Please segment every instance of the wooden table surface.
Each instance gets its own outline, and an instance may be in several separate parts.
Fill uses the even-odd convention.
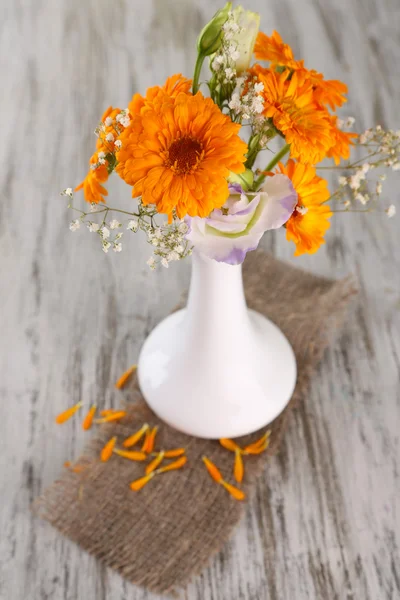
[[[191,265],[187,261],[155,274],[144,263],[150,252],[142,237],[130,235],[121,254],[104,255],[88,231],[69,232],[70,215],[58,191],[81,180],[95,140],[92,132],[107,104],[125,107],[133,92],[164,81],[168,74],[180,71],[190,77],[194,63],[196,34],[219,6],[218,0],[16,0],[2,3],[0,46],[1,83],[0,206],[1,343],[0,348],[0,596],[1,600],[153,600],[157,597],[122,580],[31,514],[30,504],[61,472],[63,462],[77,456],[85,440],[77,420],[56,428],[53,415],[82,398],[89,402],[100,399],[114,406],[121,400],[112,387],[117,376],[136,359],[145,335],[176,303],[187,284]],[[317,255],[296,259],[282,232],[264,237],[263,246],[278,256],[324,276],[339,277],[351,272],[359,277],[361,289],[355,314],[324,359],[305,404],[294,412],[280,454],[269,462],[243,520],[232,540],[180,597],[187,600],[383,600],[400,598],[400,492],[399,459],[400,403],[400,256],[398,245],[400,222],[385,215],[337,215],[323,248]],[[349,83],[352,97],[342,114],[356,116],[359,130],[376,123],[399,129],[400,3],[394,0],[249,0],[249,7],[260,12],[265,32],[277,28],[307,65]],[[114,199],[129,206],[129,193],[117,179],[109,186]],[[399,179],[386,185],[386,198],[399,206]]]

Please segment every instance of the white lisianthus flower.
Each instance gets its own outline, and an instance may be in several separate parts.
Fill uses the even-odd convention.
[[[260,21],[260,14],[245,9],[240,5],[233,10],[233,18],[239,27],[238,31],[232,36],[232,41],[237,43],[237,49],[239,56],[236,60],[236,72],[239,77],[243,72],[249,68],[254,48],[255,43],[259,29]]]
[[[189,230],[186,237],[200,253],[219,262],[235,265],[243,262],[247,252],[256,249],[265,231],[280,228],[289,219],[297,204],[297,194],[290,179],[284,175],[278,174],[268,178],[262,190],[256,194],[244,193],[239,184],[229,185],[231,194],[222,209],[215,209],[208,218],[192,217],[185,217]]]

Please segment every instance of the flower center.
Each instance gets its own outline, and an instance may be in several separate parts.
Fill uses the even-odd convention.
[[[166,160],[166,165],[175,171],[180,174],[187,174],[193,171],[199,162],[203,155],[203,147],[200,141],[189,136],[184,136],[184,137],[174,140],[171,144],[168,150],[168,156]]]

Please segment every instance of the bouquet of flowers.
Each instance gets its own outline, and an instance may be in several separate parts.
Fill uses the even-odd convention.
[[[73,189],[68,187],[61,193],[69,198],[69,206],[79,214],[69,227],[74,232],[83,224],[99,236],[103,252],[120,251],[124,227],[131,232],[143,231],[154,251],[147,264],[154,269],[159,262],[164,266],[190,255],[193,248],[212,259],[230,264],[242,263],[247,252],[256,249],[265,231],[285,227],[287,240],[295,243],[295,255],[316,252],[322,243],[334,212],[352,211],[363,212],[379,209],[384,176],[378,167],[400,170],[400,132],[386,131],[379,126],[359,134],[350,131],[354,118],[339,119],[335,112],[346,100],[347,85],[337,80],[326,80],[322,74],[304,67],[304,60],[296,60],[292,50],[275,30],[270,37],[259,31],[259,15],[228,2],[203,29],[197,41],[197,57],[192,81],[179,74],[169,77],[163,86],[149,87],[145,96],[135,93],[126,109],[108,107],[96,129],[97,142],[87,175],[75,191],[82,189],[91,210],[85,211],[72,206]],[[108,194],[105,184],[114,171],[131,187],[135,205],[131,212],[103,204]],[[336,190],[331,194],[326,180],[319,175],[319,162],[330,158],[340,173]],[[208,93],[207,98],[200,89],[200,77],[206,58],[209,62],[210,75],[202,86]],[[256,160],[269,151],[270,156],[264,169],[255,168]],[[350,149],[359,146],[362,156],[350,162]],[[273,154],[269,146],[275,137],[281,148]],[[394,204],[385,208],[388,217],[395,215]],[[239,136],[246,131],[246,142]]]

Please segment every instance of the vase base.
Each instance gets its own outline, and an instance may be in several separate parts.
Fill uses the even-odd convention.
[[[186,310],[180,310],[166,318],[151,333],[144,343],[138,362],[138,380],[143,395],[150,408],[167,424],[187,434],[207,439],[232,438],[251,433],[269,424],[282,412],[289,402],[295,387],[297,371],[295,355],[287,339],[277,326],[257,312],[249,310],[249,335],[237,340],[234,335],[231,342],[224,350],[224,356],[219,356],[218,347],[207,348],[205,335],[199,338],[195,348],[187,346],[185,332],[186,325],[185,316]]]

